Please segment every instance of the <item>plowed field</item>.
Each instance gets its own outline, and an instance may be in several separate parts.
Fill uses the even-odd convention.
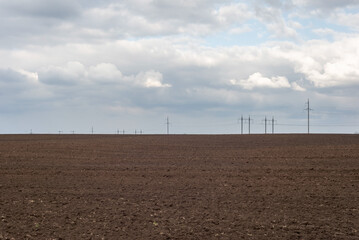
[[[0,239],[359,239],[359,135],[292,135],[0,135]]]

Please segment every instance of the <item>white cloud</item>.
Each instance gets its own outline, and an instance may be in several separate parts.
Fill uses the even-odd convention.
[[[142,72],[137,75],[135,79],[138,84],[147,88],[154,88],[171,87],[171,85],[169,84],[164,84],[162,83],[163,79],[162,73],[151,70],[143,73]]]
[[[258,4],[255,8],[256,15],[259,20],[265,25],[266,25],[268,30],[276,37],[283,38],[293,38],[293,39],[297,38],[298,34],[295,29],[296,28],[300,26],[297,23],[291,22],[288,25],[284,18],[283,18],[281,9],[259,5]],[[293,27],[289,26],[292,25]]]
[[[322,9],[327,9],[344,8],[348,6],[350,6],[359,5],[358,1],[356,0],[292,0],[292,2],[295,6],[304,7],[308,7]]]
[[[214,13],[218,21],[222,24],[227,26],[229,25],[241,23],[248,19],[249,19],[253,16],[251,12],[245,4],[241,3],[232,3],[234,4],[225,5],[221,7],[217,10]]]
[[[244,4],[233,3],[227,4],[223,2],[219,4],[213,1],[213,3],[206,1],[182,1],[178,2],[158,1],[133,1],[135,2],[125,4],[123,3],[111,4],[86,10],[84,14],[86,20],[86,25],[82,24],[82,26],[91,29],[95,28],[112,32],[114,36],[129,37],[168,35],[173,35],[182,34],[194,36],[200,36],[210,34],[219,30],[227,28],[234,24],[238,24],[249,18],[251,14]],[[218,10],[214,10],[216,5],[220,5]]]
[[[332,17],[332,21],[336,23],[338,23],[344,26],[348,26],[356,30],[357,31],[359,31],[359,13],[349,13],[341,12],[336,14]]]
[[[121,80],[123,76],[121,72],[114,64],[108,63],[101,63],[94,66],[90,66],[87,74],[89,78],[94,79],[101,82],[113,82]]]
[[[318,87],[331,87],[340,86],[359,85],[359,61],[358,59],[359,47],[357,43],[359,39],[358,37],[353,37],[351,38],[345,38],[332,43],[323,41],[314,41],[288,54],[288,58],[294,62],[296,71],[305,75],[308,80]]]
[[[306,89],[300,86],[297,82],[293,82],[292,84],[291,82],[292,89],[296,91],[301,91],[302,92],[306,91]]]
[[[335,30],[328,28],[320,28],[318,29],[314,29],[313,32],[319,35],[324,36],[334,36],[338,34]]]
[[[250,75],[248,79],[236,81],[237,80],[230,80],[231,84],[235,85],[239,85],[245,89],[251,90],[255,88],[290,88],[291,86],[288,81],[286,77],[280,76],[268,78],[267,77],[263,77],[262,74],[257,72],[251,75]]]
[[[323,67],[323,71],[319,72],[320,71],[312,71],[307,74],[309,80],[311,80],[316,86],[321,87],[331,87],[345,85],[353,85],[351,84],[359,85],[359,64],[351,62],[353,58],[349,56],[334,61],[325,63]]]
[[[79,62],[69,62],[64,66],[51,66],[41,71],[40,74],[39,80],[45,84],[52,85],[77,85],[81,84],[84,86],[91,84],[97,84],[99,85],[103,83],[114,84],[114,86],[119,85],[123,87],[132,87],[136,86],[148,88],[154,88],[171,87],[171,84],[163,84],[163,77],[160,72],[152,70],[138,73],[136,76],[130,75],[125,77],[122,73],[114,64],[108,63],[102,63],[92,66],[86,66]]]
[[[34,83],[38,83],[39,79],[38,77],[38,73],[36,72],[31,72],[21,69],[19,69],[16,71],[23,75],[32,82]]]

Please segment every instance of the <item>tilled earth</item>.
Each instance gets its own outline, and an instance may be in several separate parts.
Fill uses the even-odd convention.
[[[292,135],[0,135],[0,239],[359,239],[359,135]]]

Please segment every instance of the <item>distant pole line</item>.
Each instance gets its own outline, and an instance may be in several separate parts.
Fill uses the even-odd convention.
[[[307,131],[309,135],[310,133],[310,111],[314,110],[310,108],[310,105],[309,98],[306,103],[307,106],[305,110],[307,111],[307,129],[308,127]]]
[[[91,134],[95,133],[94,132],[93,125],[91,129]]]
[[[169,134],[169,128],[170,122],[169,121],[169,117],[167,117],[166,126],[167,124],[167,134]]]
[[[306,111],[307,109],[307,113],[308,117],[307,115],[308,129],[308,135],[310,132],[310,105],[309,98],[307,103],[307,107]]]

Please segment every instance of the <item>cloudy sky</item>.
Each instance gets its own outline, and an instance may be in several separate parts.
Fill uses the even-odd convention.
[[[240,133],[239,117],[254,118],[250,129],[254,133],[264,133],[264,117],[276,119],[275,132],[307,132],[305,102],[310,99],[312,132],[354,133],[359,131],[359,0],[267,0],[239,1],[233,0],[70,0],[0,0],[0,133],[44,133],[70,132],[89,133],[93,127],[95,133],[115,133],[117,129],[131,133],[141,130],[145,133],[166,133],[166,116],[171,121],[170,128],[171,133]],[[243,128],[248,131],[247,122]]]

